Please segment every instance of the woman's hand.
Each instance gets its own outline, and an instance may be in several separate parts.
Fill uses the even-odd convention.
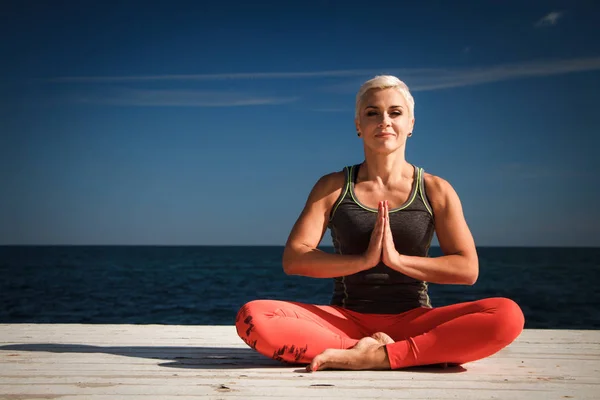
[[[391,268],[397,268],[400,260],[400,255],[396,249],[394,243],[389,221],[389,207],[387,201],[380,201],[378,205],[378,213],[376,223],[371,235],[370,241],[367,250],[363,255],[365,264],[369,269],[375,266],[381,261],[387,266]]]
[[[383,201],[380,201],[378,207],[378,213],[376,223],[371,235],[369,245],[366,251],[363,255],[365,265],[369,268],[376,266],[382,259],[383,242],[386,219],[385,206]]]
[[[382,244],[382,260],[385,265],[396,270],[399,266],[401,256],[395,248],[395,246],[389,221],[389,208],[387,200],[381,203],[383,203],[384,224],[384,228]]]

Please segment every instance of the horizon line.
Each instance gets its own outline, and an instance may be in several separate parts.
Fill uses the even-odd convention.
[[[252,244],[0,244],[0,247],[278,247],[285,248],[284,244],[279,245],[273,244],[260,244],[256,245]],[[600,249],[600,245],[595,246],[585,245],[505,245],[476,245],[476,248],[566,248],[587,248]],[[320,245],[316,247],[334,248],[334,245]],[[440,245],[431,245],[430,248],[440,248]]]

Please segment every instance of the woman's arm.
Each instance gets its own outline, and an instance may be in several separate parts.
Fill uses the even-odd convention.
[[[375,227],[372,239],[374,243],[364,255],[343,255],[326,253],[317,248],[327,228],[330,210],[342,191],[345,177],[344,172],[336,172],[322,177],[314,186],[301,213],[292,230],[286,244],[283,256],[283,270],[290,275],[299,275],[317,278],[330,278],[353,274],[374,267],[379,261],[381,257],[381,243],[383,235],[383,216]],[[379,231],[379,238],[375,237]]]
[[[472,285],[477,281],[479,270],[478,258],[474,241],[465,219],[459,197],[450,184],[441,178],[426,174],[425,179],[429,201],[433,209],[435,220],[435,229],[441,249],[444,255],[436,258],[401,255],[394,256],[390,262],[392,268],[412,278],[433,283],[444,284],[459,284]],[[384,240],[384,255],[386,252],[385,247],[389,240]],[[387,239],[389,230],[384,234]]]

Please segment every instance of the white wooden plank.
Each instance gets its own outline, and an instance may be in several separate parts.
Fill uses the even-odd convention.
[[[469,399],[500,398],[525,399],[560,398],[595,399],[600,391],[600,331],[526,330],[512,345],[493,356],[464,366],[462,370],[409,369],[402,371],[322,371],[314,374],[306,373],[302,367],[283,365],[253,352],[237,337],[234,326],[164,326],[158,325],[0,324],[0,399],[52,398],[69,399],[103,399],[124,396],[128,398],[173,398],[182,399],[200,396],[217,399],[234,398],[354,398]]]
[[[210,395],[223,397],[226,393],[233,397],[246,398],[250,396],[268,398],[278,398],[291,395],[297,398],[321,397],[328,398],[358,398],[362,399],[383,398],[408,399],[454,399],[511,398],[518,399],[547,398],[567,398],[571,396],[581,399],[594,399],[594,394],[598,389],[592,387],[566,388],[551,384],[541,385],[537,387],[515,388],[512,384],[508,384],[503,388],[496,388],[492,390],[483,390],[455,385],[450,385],[444,388],[429,387],[415,388],[400,386],[389,388],[382,388],[372,383],[362,387],[311,386],[303,387],[244,387],[232,385],[215,384],[208,386],[203,385],[191,386],[95,385],[83,383],[79,385],[42,385],[30,387],[10,387],[14,391],[10,393],[0,392],[0,396],[15,395],[39,396],[51,394],[57,396],[78,395],[82,398],[91,398],[96,395],[109,395],[122,397],[137,396],[144,396],[150,398],[161,398],[165,396],[203,396]]]

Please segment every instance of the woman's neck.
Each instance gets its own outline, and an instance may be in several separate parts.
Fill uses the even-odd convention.
[[[364,181],[372,181],[381,186],[390,187],[403,180],[408,179],[412,179],[414,171],[413,166],[407,162],[403,152],[397,151],[393,153],[385,155],[369,152],[365,152],[365,160],[359,172],[359,180]]]

